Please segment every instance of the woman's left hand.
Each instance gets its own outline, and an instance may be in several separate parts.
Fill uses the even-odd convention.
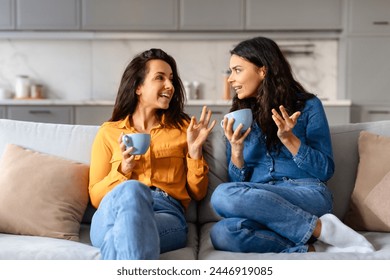
[[[211,116],[212,114],[211,110],[208,110],[206,105],[204,106],[198,123],[193,115],[187,130],[187,139],[189,156],[194,159],[200,159],[202,156],[202,147],[207,138],[211,131],[214,127],[216,122],[215,120],[210,123]]]
[[[294,156],[297,153],[300,146],[300,140],[294,135],[293,130],[301,113],[298,111],[289,116],[285,108],[281,105],[279,108],[282,115],[281,115],[274,109],[272,109],[272,117],[274,121],[278,128],[277,135],[280,140],[289,150]]]

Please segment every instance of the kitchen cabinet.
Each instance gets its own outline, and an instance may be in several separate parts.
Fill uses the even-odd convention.
[[[6,115],[7,119],[11,119],[24,121],[28,121],[49,123],[72,124],[73,122],[73,110],[72,106],[34,106],[7,106],[6,111],[7,109]]]
[[[15,10],[15,0],[0,0],[0,30],[13,30],[15,27],[14,8]]]
[[[178,29],[178,0],[129,0],[125,1],[121,0],[113,0],[109,1],[103,0],[82,0],[82,29],[85,30],[166,30],[170,31]]]
[[[350,105],[340,106],[342,105],[325,105],[324,108],[327,118],[329,125],[332,125],[347,124],[351,122],[351,114]]]
[[[246,17],[245,28],[248,30],[342,30],[342,16],[343,0],[329,0],[325,1],[321,0],[275,0],[271,1],[267,0],[246,0]],[[371,4],[371,0],[367,2]]]
[[[352,117],[351,123],[369,122],[386,120],[390,120],[390,105],[364,105],[358,106],[360,105],[354,105],[352,109]]]
[[[358,34],[377,35],[383,34],[390,35],[390,1],[386,0],[369,0],[371,1],[363,0],[349,0],[348,7],[348,33],[354,35]]]
[[[373,36],[371,37],[352,37],[348,38],[347,65],[347,94],[352,103],[360,105],[364,104],[368,105],[373,104],[386,104],[390,105],[390,97],[389,93],[390,85],[390,58],[389,54],[390,46],[390,36]]]
[[[217,119],[217,123],[223,119],[223,116],[229,112],[231,106],[229,105],[207,105],[208,109],[209,109],[213,112],[212,119]],[[185,105],[184,110],[190,117],[194,116],[199,120],[203,107],[203,105]]]
[[[0,119],[6,118],[6,107],[4,106],[0,106]]]
[[[82,106],[75,106],[75,124],[86,125],[100,125],[104,122],[109,120],[111,118],[114,106],[108,105],[96,105],[92,106],[88,105],[84,105]]]
[[[180,30],[243,30],[244,26],[244,0],[180,0]]]
[[[16,11],[16,27],[20,30],[80,30],[80,0],[66,0],[68,1],[60,0],[17,0]]]

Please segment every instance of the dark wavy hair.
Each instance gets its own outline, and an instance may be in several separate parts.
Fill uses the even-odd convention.
[[[239,100],[236,94],[233,98],[232,111],[244,108],[251,108],[255,120],[266,136],[266,144],[268,150],[274,149],[280,146],[280,141],[277,135],[277,127],[272,118],[272,109],[279,111],[279,106],[283,105],[289,114],[300,111],[304,108],[306,101],[315,96],[307,92],[301,84],[294,79],[290,65],[277,44],[273,40],[263,37],[256,37],[241,42],[232,50],[230,51],[231,55],[236,55],[250,62],[258,67],[265,67],[265,77],[258,89],[256,97]]]
[[[160,109],[156,111],[157,117],[161,122],[162,115],[165,114],[165,125],[168,127],[172,127],[179,128],[183,126],[185,121],[190,119],[188,115],[184,113],[184,107],[185,97],[183,85],[178,72],[176,62],[173,58],[161,49],[152,48],[141,53],[135,56],[126,68],[122,76],[115,103],[111,119],[108,121],[119,121],[133,114],[138,104],[138,97],[136,94],[136,90],[144,81],[149,70],[146,62],[153,60],[162,60],[169,64],[172,70],[173,76],[172,82],[174,89],[174,93],[170,102],[168,109]]]

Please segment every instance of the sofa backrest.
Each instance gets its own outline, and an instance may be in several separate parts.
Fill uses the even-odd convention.
[[[98,128],[97,126],[86,126],[76,125],[58,124],[40,123],[2,119],[0,119],[0,155],[2,155],[6,145],[10,143],[21,146],[26,148],[45,153],[88,164],[90,160],[91,146]]]

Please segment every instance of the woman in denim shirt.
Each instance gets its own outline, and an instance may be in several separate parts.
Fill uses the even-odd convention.
[[[215,249],[239,252],[287,252],[330,251],[371,252],[375,249],[364,237],[345,225],[332,214],[332,194],[325,184],[334,174],[334,165],[329,127],[321,101],[314,95],[306,91],[301,84],[294,79],[290,65],[275,42],[267,38],[259,37],[240,42],[231,52],[230,64],[231,74],[228,80],[235,92],[231,111],[246,108],[252,109],[254,122],[248,130],[241,133],[242,124],[233,132],[234,119],[224,119],[223,127],[227,143],[228,168],[230,183],[222,183],[213,193],[211,202],[216,212],[224,218],[213,226],[211,233],[211,239]]]

